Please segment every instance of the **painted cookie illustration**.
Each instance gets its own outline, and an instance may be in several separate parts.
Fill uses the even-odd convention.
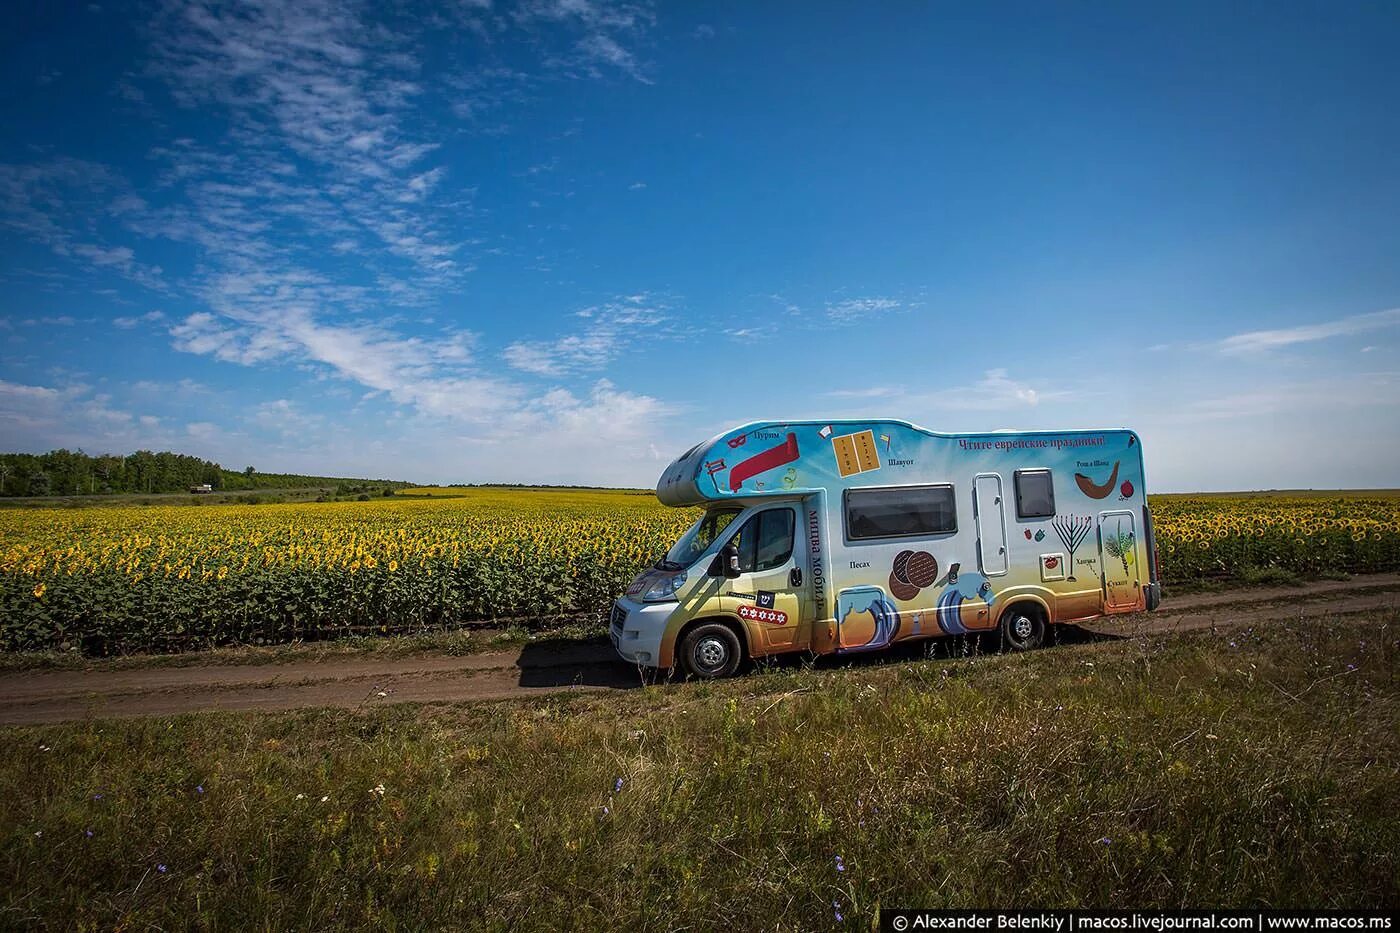
[[[919,587],[914,586],[906,581],[900,579],[897,572],[892,572],[888,581],[888,588],[891,595],[896,599],[902,601],[908,601],[917,597],[921,591]]]
[[[910,557],[907,565],[906,574],[910,584],[921,589],[932,585],[938,579],[938,562],[930,553],[922,551],[917,551]]]
[[[909,562],[915,552],[911,550],[903,550],[897,554],[894,560],[892,570],[892,576],[902,584],[907,587],[912,585],[907,573]]]

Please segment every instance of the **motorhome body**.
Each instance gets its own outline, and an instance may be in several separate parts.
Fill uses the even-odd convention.
[[[666,469],[656,487],[660,502],[677,507],[704,506],[707,510],[662,560],[638,577],[611,610],[611,638],[623,659],[649,667],[681,666],[703,677],[732,673],[742,658],[804,650],[822,654],[876,650],[905,639],[996,632],[1013,648],[1039,645],[1049,624],[1157,607],[1160,592],[1140,440],[1131,430],[964,434],[939,434],[900,420],[760,422],[733,429],[689,450]]]

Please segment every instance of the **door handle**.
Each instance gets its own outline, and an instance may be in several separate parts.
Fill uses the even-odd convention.
[[[791,569],[789,576],[789,583],[792,588],[801,587],[803,580],[803,575],[800,568],[795,567]]]

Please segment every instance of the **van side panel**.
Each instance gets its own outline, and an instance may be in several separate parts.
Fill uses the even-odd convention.
[[[752,423],[693,448],[667,469],[658,485],[658,496],[669,505],[803,495],[804,536],[810,568],[806,588],[812,615],[810,649],[819,653],[870,648],[905,639],[993,630],[1008,606],[1025,600],[1039,605],[1053,622],[1147,608],[1153,577],[1147,524],[1144,520],[1146,498],[1141,442],[1131,430],[942,435],[899,421]],[[894,506],[881,511],[880,498],[891,490],[951,486],[953,528],[946,509],[932,518],[911,518]],[[1104,605],[1111,584],[1112,607]]]

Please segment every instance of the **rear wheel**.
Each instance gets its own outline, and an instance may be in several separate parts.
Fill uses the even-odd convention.
[[[1047,628],[1043,613],[1037,605],[1023,603],[1011,606],[1002,615],[999,627],[999,639],[1003,647],[1015,651],[1025,651],[1041,646],[1044,642]]]
[[[682,641],[679,659],[684,672],[701,679],[715,679],[730,676],[736,672],[742,659],[742,650],[739,638],[728,626],[718,623],[707,623],[698,626],[686,634]]]

